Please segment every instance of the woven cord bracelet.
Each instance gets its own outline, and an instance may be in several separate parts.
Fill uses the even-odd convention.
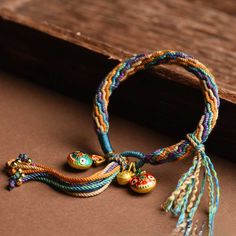
[[[7,170],[10,175],[9,184],[9,189],[19,186],[28,181],[40,181],[50,185],[70,195],[81,197],[89,197],[94,196],[104,191],[114,179],[121,185],[129,185],[132,190],[139,193],[145,193],[149,192],[156,186],[157,182],[154,176],[140,168],[145,164],[150,164],[157,165],[189,157],[193,157],[193,164],[186,173],[182,175],[174,191],[162,206],[164,210],[178,216],[178,220],[174,232],[175,234],[190,235],[202,234],[203,229],[197,226],[194,217],[204,192],[205,184],[208,183],[209,201],[208,230],[208,236],[213,235],[213,228],[214,218],[218,208],[220,192],[217,174],[211,161],[205,151],[204,144],[215,125],[218,117],[219,101],[218,90],[213,76],[205,66],[195,59],[181,52],[171,51],[158,51],[151,54],[143,54],[137,55],[122,62],[113,69],[102,82],[99,87],[95,97],[93,114],[96,130],[100,144],[105,156],[95,155],[91,155],[78,151],[69,154],[67,158],[68,164],[72,167],[79,169],[86,169],[93,165],[98,165],[108,162],[104,169],[88,177],[68,177],[52,168],[34,162],[25,154],[20,154],[16,159],[8,161],[6,165]],[[182,67],[193,74],[199,79],[204,97],[205,105],[204,114],[202,115],[195,131],[186,135],[186,138],[171,146],[158,149],[151,153],[146,154],[139,151],[125,151],[121,153],[116,153],[112,147],[108,133],[109,129],[108,106],[110,97],[112,93],[119,85],[123,81],[133,74],[140,70],[159,64],[174,64]],[[128,157],[134,157],[139,160],[136,162],[130,161]]]

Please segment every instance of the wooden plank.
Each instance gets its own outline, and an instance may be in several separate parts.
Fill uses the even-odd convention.
[[[236,2],[233,0],[223,0],[225,1],[219,0],[207,0],[209,1],[201,0],[192,0],[193,3],[197,2],[202,4],[202,8],[203,7],[207,6],[218,10],[219,11],[236,16]]]
[[[235,83],[233,75],[235,71],[234,62],[228,55],[235,57],[233,39],[234,29],[223,37],[218,35],[216,47],[212,44],[216,35],[209,31],[211,26],[202,29],[204,20],[199,20],[199,31],[195,32],[196,25],[190,26],[194,19],[189,12],[186,23],[181,21],[181,8],[175,9],[174,21],[166,22],[162,8],[173,8],[165,2],[160,2],[162,7],[156,13],[163,17],[158,30],[148,25],[151,14],[146,10],[143,14],[148,14],[142,20],[146,22],[145,24],[133,19],[140,19],[128,11],[136,10],[136,14],[141,14],[143,5],[139,3],[139,10],[134,7],[128,10],[123,9],[126,3],[120,1],[117,7],[118,11],[122,11],[122,17],[108,15],[108,11],[116,12],[116,8],[103,0],[96,7],[86,2],[81,1],[79,8],[74,1],[51,1],[45,5],[46,1],[17,1],[2,2],[0,26],[0,52],[4,60],[0,61],[1,66],[10,71],[25,75],[32,80],[41,83],[68,95],[82,99],[88,102],[92,101],[94,92],[101,79],[123,58],[140,51],[148,51],[157,46],[161,49],[166,45],[170,45],[172,49],[177,49],[189,52],[211,67],[217,76],[217,81],[220,87],[221,105],[220,118],[216,129],[210,139],[208,145],[210,151],[233,159],[236,142],[236,128]],[[113,104],[111,111],[127,118],[176,137],[182,137],[186,132],[190,132],[194,129],[202,111],[202,97],[200,91],[196,89],[197,85],[196,79],[175,67],[160,67],[137,74],[134,80],[129,80],[112,98]],[[95,11],[101,12],[100,17],[96,15],[93,20],[87,18]],[[226,23],[233,23],[234,16],[226,15]],[[162,29],[168,24],[172,25],[172,29]],[[186,1],[180,1],[183,8],[183,4],[190,6]],[[220,28],[222,32],[226,30],[222,23]],[[145,92],[142,101],[138,98]],[[207,52],[207,47],[212,49],[211,53]],[[209,12],[219,12],[211,8]],[[112,25],[116,25],[116,30],[112,29]],[[225,42],[226,46],[218,46]],[[184,34],[175,33],[184,31]],[[105,9],[103,13],[101,5]],[[224,37],[229,38],[228,42]]]
[[[2,1],[1,8],[1,15],[3,19],[9,19],[42,31],[57,37],[85,47],[119,60],[131,54],[159,49],[172,49],[184,51],[192,55],[210,67],[216,76],[220,89],[220,97],[231,102],[236,103],[236,80],[234,79],[236,75],[236,47],[235,42],[236,28],[234,27],[236,23],[236,18],[210,7],[201,7],[202,3],[183,0],[178,1],[178,5],[175,0],[161,1],[150,1],[147,5],[145,1],[140,1],[130,0],[128,6],[126,0],[117,1],[117,2],[102,0],[96,3],[89,1],[82,1],[78,4],[77,0],[65,1],[58,1],[32,0],[24,1],[17,0],[13,1]],[[194,86],[194,79],[191,79],[176,68],[171,69],[184,76],[177,82],[185,83]],[[169,76],[168,79],[176,79]]]

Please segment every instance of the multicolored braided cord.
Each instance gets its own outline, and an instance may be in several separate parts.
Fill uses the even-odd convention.
[[[10,190],[17,185],[33,180],[43,182],[71,195],[81,197],[87,197],[94,196],[104,191],[115,178],[120,171],[126,168],[128,163],[126,157],[135,157],[139,159],[136,165],[137,169],[145,164],[151,164],[156,165],[176,160],[180,160],[187,157],[193,157],[193,164],[185,174],[180,179],[174,191],[163,205],[164,209],[179,217],[174,234],[193,235],[196,230],[196,224],[194,217],[203,195],[206,182],[208,183],[209,200],[208,233],[209,236],[213,235],[213,227],[214,219],[219,204],[220,190],[218,178],[214,167],[209,157],[205,152],[204,144],[215,125],[218,117],[219,102],[218,90],[213,76],[205,66],[195,59],[181,52],[171,51],[159,51],[149,54],[143,54],[137,55],[122,62],[113,69],[102,82],[99,87],[95,97],[93,114],[97,133],[103,151],[109,163],[103,170],[96,173],[89,177],[81,178],[74,178],[68,177],[51,168],[36,163],[32,163],[26,154],[21,154],[16,160],[12,160],[7,163],[7,168],[11,175],[9,183]],[[195,131],[186,135],[186,138],[171,146],[158,149],[150,153],[146,154],[139,151],[125,151],[121,153],[116,153],[112,147],[108,134],[109,128],[108,106],[110,97],[112,93],[119,85],[123,81],[138,71],[153,66],[162,64],[177,65],[182,67],[194,75],[199,79],[204,97],[205,105],[204,113],[201,118]]]

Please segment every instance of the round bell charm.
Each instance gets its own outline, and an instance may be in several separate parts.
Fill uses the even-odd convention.
[[[121,172],[117,175],[117,180],[118,184],[123,185],[127,185],[130,181],[132,178],[134,174],[133,172],[128,170],[125,170]]]
[[[135,165],[133,162],[131,162],[128,169],[126,170],[121,171],[117,176],[117,178],[116,176],[118,184],[123,185],[127,185],[130,181],[134,175]]]
[[[153,190],[155,187],[157,183],[157,182],[154,176],[150,174],[145,172],[146,171],[141,171],[141,172],[134,175],[132,179],[131,179],[129,183],[130,187],[134,192],[141,193],[147,193]]]

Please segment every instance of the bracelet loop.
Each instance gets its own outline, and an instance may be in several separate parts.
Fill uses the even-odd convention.
[[[170,161],[183,158],[188,156],[196,150],[200,150],[204,147],[203,143],[207,140],[209,134],[210,134],[216,123],[218,116],[219,101],[218,90],[213,76],[205,66],[195,59],[182,52],[170,51],[164,50],[166,51],[158,51],[151,54],[143,54],[137,55],[121,63],[112,70],[102,82],[99,87],[95,97],[93,115],[100,144],[104,153],[106,154],[114,151],[110,142],[108,134],[109,128],[108,106],[110,97],[113,91],[118,87],[120,83],[124,81],[130,76],[140,70],[156,65],[167,64],[180,66],[196,76],[200,81],[200,83],[204,97],[205,105],[204,113],[199,122],[196,129],[193,133],[187,135],[185,140],[182,140],[178,143],[168,147],[158,149],[148,155],[141,152],[131,151],[126,151],[120,154],[124,156],[129,156],[139,158],[138,166],[142,166],[144,163],[159,164]]]

